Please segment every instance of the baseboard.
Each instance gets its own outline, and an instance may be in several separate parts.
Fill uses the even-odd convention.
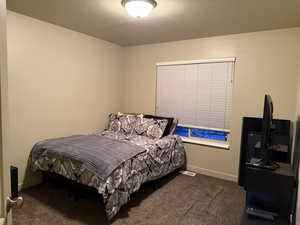
[[[213,170],[202,168],[195,166],[191,165],[187,165],[187,170],[188,170],[201,174],[218,178],[226,180],[236,182],[237,184],[238,177],[235,175],[227,173],[225,173]]]
[[[201,174],[205,175],[222,179],[235,182],[237,183],[238,177],[235,175],[221,172],[213,170],[202,168],[195,166],[191,165],[187,165],[187,170],[188,170]],[[18,190],[21,191],[24,187],[23,188],[23,183],[19,183],[18,186]],[[32,186],[34,185],[29,185]]]

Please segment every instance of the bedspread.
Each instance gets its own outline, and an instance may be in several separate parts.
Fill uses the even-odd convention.
[[[138,190],[141,186],[145,182],[159,178],[164,176],[178,168],[182,167],[185,162],[185,154],[183,145],[180,137],[172,135],[167,136],[160,139],[153,139],[139,135],[126,136],[112,131],[105,131],[96,135],[103,136],[131,143],[142,147],[146,149],[146,151],[127,160],[114,170],[110,176],[105,180],[93,172],[83,167],[75,161],[70,159],[67,160],[52,156],[40,157],[34,154],[30,154],[29,161],[29,165],[34,172],[39,170],[53,172],[80,183],[97,189],[100,194],[102,194],[108,219],[112,219],[117,214],[121,207],[129,201],[130,195]]]
[[[54,158],[60,161],[66,161],[70,160],[73,162],[77,162],[78,167],[89,171],[99,176],[102,180],[106,180],[111,175],[114,170],[127,160],[132,158],[137,155],[145,152],[145,148],[141,146],[132,143],[94,134],[90,135],[75,135],[67,137],[58,138],[41,141],[34,145],[31,154],[34,158],[37,158],[42,161],[44,157],[49,158]],[[53,162],[50,162],[51,166],[55,166]],[[77,176],[81,176],[80,172]]]

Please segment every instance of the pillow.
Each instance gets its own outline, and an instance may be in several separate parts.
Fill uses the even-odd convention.
[[[137,135],[147,136],[148,137],[154,139],[158,139],[162,137],[166,128],[168,121],[164,119],[165,120],[155,120],[151,118],[145,118],[141,115],[142,116],[138,116],[136,121],[134,130]]]
[[[109,118],[107,130],[115,132],[120,132],[121,128],[121,124],[119,120],[118,119],[117,114],[113,113],[111,113],[110,115],[109,113]]]
[[[155,120],[166,120],[168,121],[162,137],[166,136],[170,134],[172,134],[172,127],[174,119],[175,118],[170,117],[166,117],[151,115],[144,115],[144,118],[151,118]]]
[[[137,115],[129,114],[124,114],[119,112],[118,114],[113,114],[115,113],[110,114],[109,117],[108,130],[115,132],[122,133],[126,135],[130,135],[133,133],[134,129],[134,124],[135,124],[137,119]]]

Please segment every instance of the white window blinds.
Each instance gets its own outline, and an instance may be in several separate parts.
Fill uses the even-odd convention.
[[[234,60],[229,61],[213,62],[206,61],[200,63],[184,64],[178,65],[174,64],[170,65],[163,64],[157,66],[157,87],[156,112],[158,115],[174,117],[179,119],[179,123],[189,125],[212,128],[225,129],[229,129],[232,100],[232,90],[234,66]]]

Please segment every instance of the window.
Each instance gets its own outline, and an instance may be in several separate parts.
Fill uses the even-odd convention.
[[[185,62],[161,63],[157,64],[157,77],[156,110],[157,115],[174,117],[178,119],[180,124],[176,129],[176,134],[182,136],[184,141],[188,142],[213,145],[213,146],[227,148],[229,147],[230,122],[232,99],[232,89],[234,66],[235,58],[228,58],[227,59],[195,61]]]

